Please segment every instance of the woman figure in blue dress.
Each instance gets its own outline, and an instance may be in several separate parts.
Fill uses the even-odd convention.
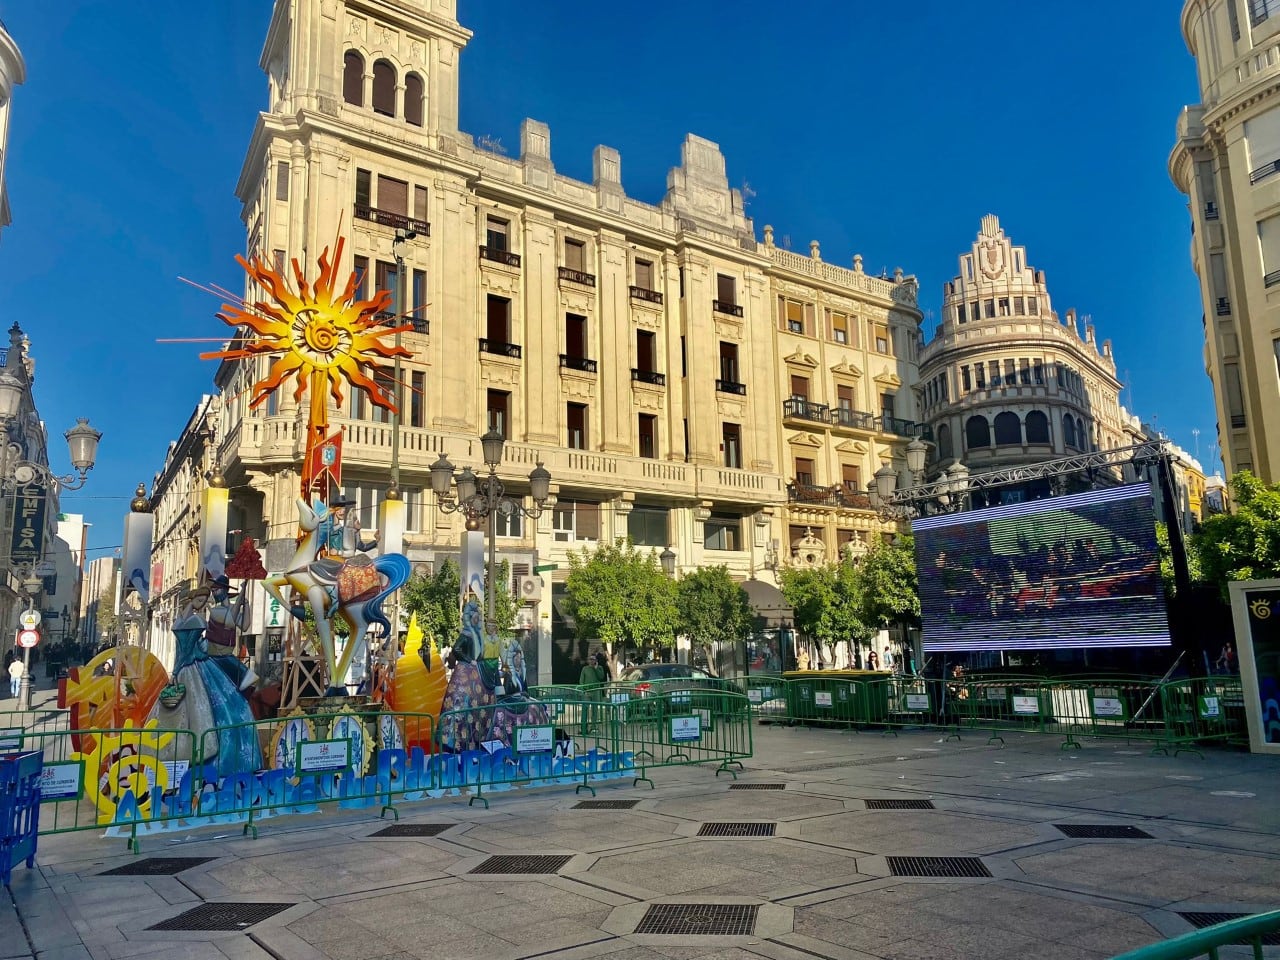
[[[177,650],[172,682],[162,693],[151,715],[161,728],[192,731],[203,763],[215,762],[219,776],[253,772],[261,768],[261,757],[255,726],[239,726],[254,721],[247,701],[207,652],[205,634],[211,591],[207,585],[192,590],[182,612],[173,625]],[[192,760],[190,742],[182,736],[175,738],[162,759]]]

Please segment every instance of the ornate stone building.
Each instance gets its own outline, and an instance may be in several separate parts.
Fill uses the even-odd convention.
[[[920,354],[920,403],[935,440],[933,473],[961,460],[971,473],[1046,461],[1081,452],[1127,445],[1118,397],[1120,388],[1110,342],[1097,343],[1093,325],[1086,320],[1082,334],[1074,310],[1068,310],[1064,324],[1052,307],[1044,273],[1028,264],[1025,248],[1011,243],[994,215],[986,215],[971,249],[959,257],[960,274],[945,284],[941,323]],[[1037,481],[1028,486],[1003,488],[1005,499],[1046,493],[1047,482]]]
[[[1206,370],[1213,383],[1217,411],[1218,440],[1227,474],[1247,469],[1270,482],[1280,481],[1280,84],[1280,5],[1271,0],[1186,0],[1182,12],[1182,32],[1195,61],[1202,102],[1185,108],[1177,121],[1177,141],[1169,160],[1170,175],[1188,199],[1192,222],[1191,259],[1201,284]]]
[[[7,187],[4,175],[5,162],[8,155],[8,138],[10,118],[10,106],[13,88],[25,81],[25,64],[17,45],[0,21],[0,230],[11,222]]]
[[[856,257],[849,268],[825,262],[815,242],[806,257],[778,247],[768,226],[758,241],[716,144],[690,134],[657,206],[625,195],[618,151],[596,147],[590,184],[557,174],[547,125],[524,120],[518,157],[482,148],[458,128],[459,56],[469,37],[451,0],[372,0],[348,6],[328,0],[277,0],[261,61],[269,81],[269,106],[258,118],[239,182],[249,255],[282,264],[295,259],[311,277],[320,252],[344,233],[344,268],[361,273],[363,290],[404,288],[400,313],[413,320],[401,377],[399,422],[357,394],[329,414],[344,433],[343,485],[367,531],[376,525],[396,435],[408,518],[403,550],[417,563],[457,552],[463,520],[436,509],[427,470],[442,452],[458,465],[482,470],[479,436],[495,426],[508,438],[499,475],[518,496],[537,461],[552,473],[552,506],[536,522],[514,516],[498,521],[499,553],[512,563],[526,627],[548,637],[571,550],[616,537],[677,554],[677,570],[724,563],[736,577],[769,580],[807,527],[832,559],[840,543],[885,530],[864,495],[866,481],[885,461],[901,465],[906,442],[923,431],[914,405],[920,315],[913,276],[869,277]],[[225,407],[215,425],[213,456],[231,489],[232,525],[266,545],[266,566],[275,570],[293,551],[305,415],[286,390],[251,411],[249,387],[266,373],[264,361],[225,361],[214,377]],[[546,678],[551,657],[545,647],[538,661]],[[559,564],[543,581],[532,568]]]

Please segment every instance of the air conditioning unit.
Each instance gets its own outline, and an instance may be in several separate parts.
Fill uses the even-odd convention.
[[[518,587],[519,597],[522,602],[533,602],[540,601],[542,597],[542,581],[540,576],[521,576],[518,581]]]

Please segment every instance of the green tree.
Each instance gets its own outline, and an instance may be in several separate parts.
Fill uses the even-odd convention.
[[[828,657],[830,645],[844,642],[856,647],[871,637],[874,631],[864,617],[860,577],[857,563],[847,560],[814,568],[787,568],[781,574],[781,591],[793,609],[797,629],[822,646]]]
[[[677,608],[679,613],[681,630],[701,648],[706,664],[714,664],[713,651],[715,644],[731,644],[743,641],[750,635],[753,624],[753,615],[746,591],[732,579],[726,566],[702,567],[681,577],[677,584]]]
[[[410,578],[401,591],[401,606],[407,614],[415,614],[426,637],[434,637],[440,646],[449,646],[457,639],[461,628],[461,576],[458,564],[451,559],[446,559],[437,564],[432,575],[418,574]],[[507,585],[510,581],[510,569],[507,561],[502,561],[497,572],[498,588],[495,598],[495,616],[500,636],[513,632],[518,602]]]
[[[919,624],[920,604],[913,538],[909,535],[902,535],[891,543],[882,541],[874,542],[867,553],[857,562],[857,594],[861,608],[860,617],[874,630],[880,630],[896,622]]]
[[[1167,596],[1171,597],[1176,594],[1176,581],[1167,523],[1157,520],[1155,527],[1155,534],[1160,572]],[[1192,583],[1202,581],[1203,577],[1198,552],[1194,545],[1192,538],[1188,537],[1185,541],[1189,572],[1189,578]]]
[[[103,640],[104,636],[109,639],[116,635],[119,625],[120,618],[114,609],[115,598],[112,589],[106,589],[99,598],[96,620],[99,636],[87,639],[96,648]]]
[[[1228,597],[1228,582],[1280,577],[1280,484],[1268,485],[1246,470],[1231,477],[1230,485],[1235,506],[1233,513],[1211,516],[1191,539],[1194,552],[1198,555],[1201,573],[1205,581],[1218,585],[1224,599]]]
[[[621,643],[639,648],[673,645],[679,621],[675,582],[663,572],[655,555],[649,551],[639,551],[628,540],[620,539],[611,544],[602,543],[594,550],[585,549],[569,555],[569,573],[565,583],[567,612],[575,619],[577,636],[582,639],[598,639],[604,644],[610,660],[614,660],[614,646]]]

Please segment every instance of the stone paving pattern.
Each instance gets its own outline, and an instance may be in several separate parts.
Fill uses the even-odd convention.
[[[976,734],[947,743],[935,732],[873,733],[761,726],[739,782],[782,782],[785,791],[730,790],[732,779],[706,767],[653,770],[656,789],[615,780],[599,784],[600,798],[640,798],[633,810],[575,810],[573,787],[492,793],[490,811],[455,798],[403,805],[401,821],[452,824],[436,837],[371,838],[386,822],[347,811],[263,820],[258,841],[241,837],[238,825],[146,835],[142,855],[215,858],[172,877],[103,877],[102,872],[132,861],[124,842],[89,832],[41,838],[37,870],[15,869],[10,895],[0,899],[0,958],[123,960],[138,957],[234,960],[409,960],[416,958],[675,960],[815,960],[957,960],[961,958],[1095,960],[1192,929],[1178,911],[1250,912],[1280,907],[1280,761],[1238,752],[1208,749],[1203,758],[1150,756],[1142,745],[1086,740],[1078,753],[1061,752],[1057,738],[1014,735],[1003,748]],[[633,931],[651,903],[759,904],[754,936],[635,935]],[[241,932],[158,932],[145,929],[204,902],[289,902],[290,908]],[[914,879],[889,876],[886,856],[981,856],[991,879]],[[468,875],[492,854],[561,854],[573,857],[555,876]],[[1154,840],[1070,839],[1054,823],[1133,824]],[[773,838],[697,838],[702,823],[726,821],[774,821]],[[931,799],[935,810],[867,810],[865,798]]]

